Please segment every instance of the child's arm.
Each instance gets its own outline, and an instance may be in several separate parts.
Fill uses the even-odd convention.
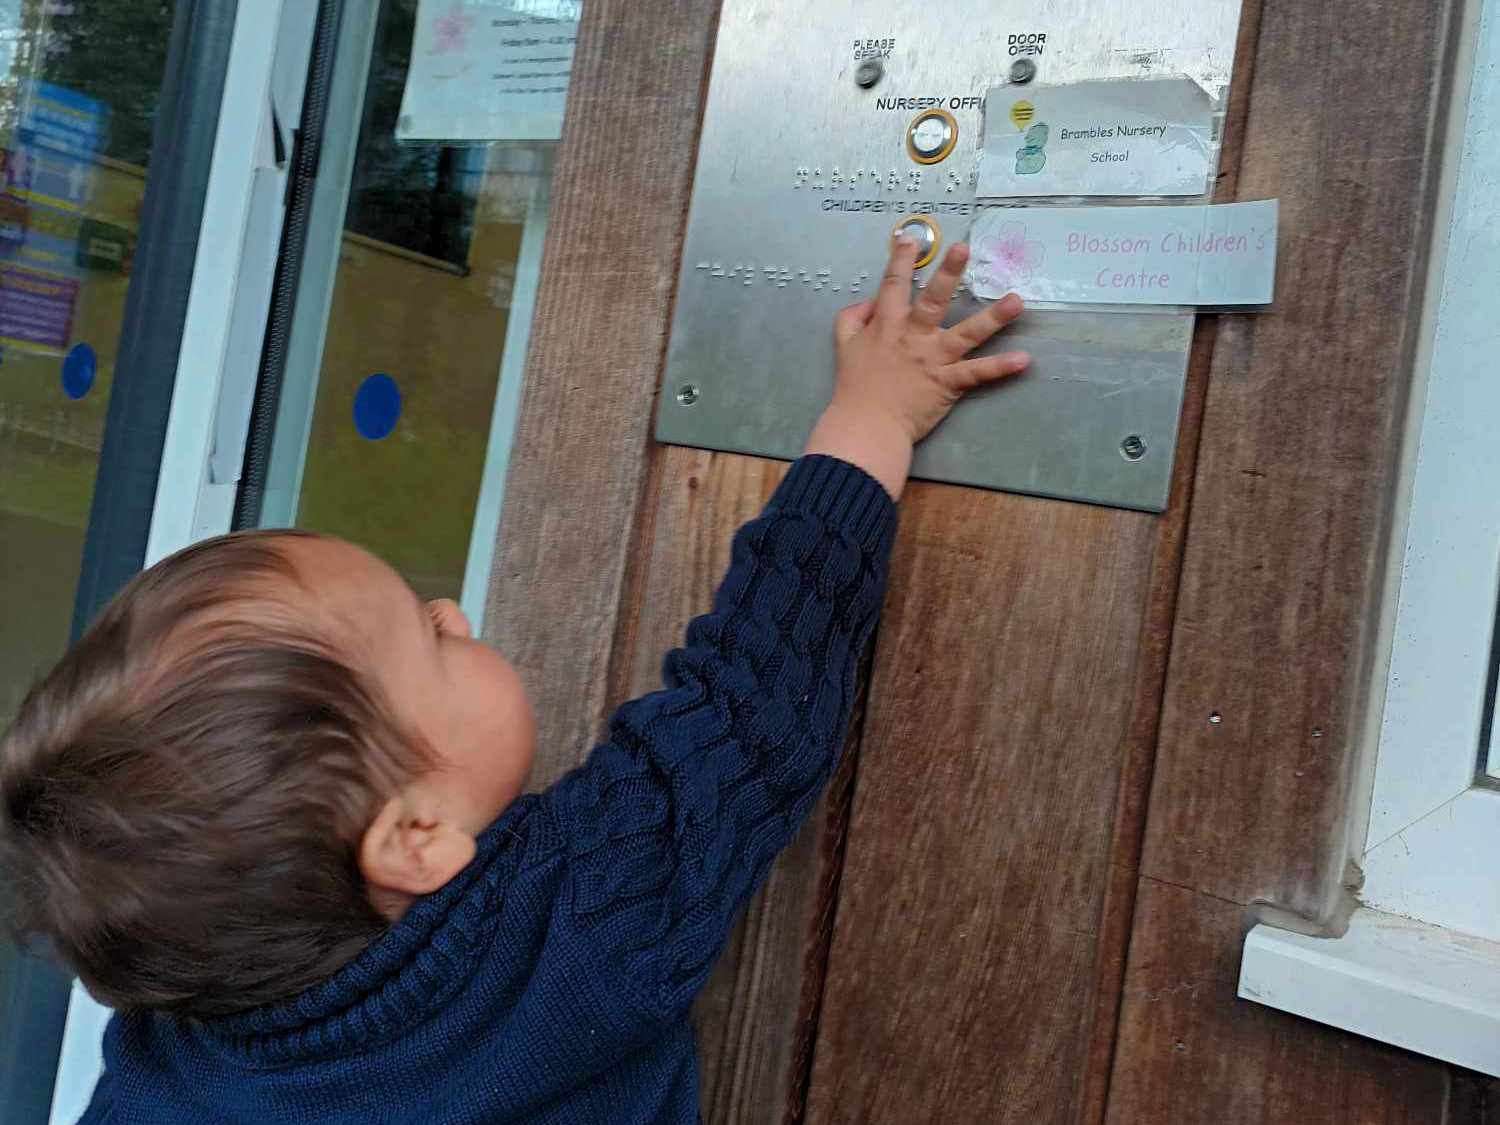
[[[622,707],[612,722],[609,740],[548,795],[569,854],[568,920],[597,952],[607,979],[623,980],[652,1018],[675,1019],[699,991],[728,936],[733,920],[807,816],[834,768],[846,734],[859,661],[878,617],[896,519],[894,501],[904,486],[913,448],[968,389],[1025,368],[1024,354],[962,359],[1020,313],[1020,301],[1011,297],[946,332],[939,327],[966,256],[956,246],[914,308],[909,300],[916,247],[897,244],[876,301],[844,311],[837,323],[838,367],[834,399],[811,436],[806,456],[794,465],[763,514],[737,533],[731,566],[709,614],[691,623],[686,646],[667,657],[664,690]]]

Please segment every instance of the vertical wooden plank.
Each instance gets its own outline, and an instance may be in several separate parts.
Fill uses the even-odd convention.
[[[1078,1120],[1092,1125],[1103,1121],[1106,1111],[1146,821],[1180,575],[1210,368],[1217,338],[1218,318],[1209,316],[1199,318],[1189,362],[1178,455],[1167,514],[1161,522],[1143,627],[1134,704],[1122,751],[1121,776],[1116,795],[1108,877],[1103,890],[1086,1058],[1082,1061],[1083,1085]],[[1225,109],[1223,145],[1214,202],[1229,202],[1237,198],[1246,124],[1254,81],[1254,63],[1260,36],[1261,0],[1242,0],[1231,87]]]
[[[1096,945],[1124,736],[1132,714],[1143,615],[1159,522],[1144,514],[915,484],[904,512],[890,597],[878,646],[808,1108],[813,1122],[946,1120],[1031,1123],[1072,1121],[1078,1112],[1095,974]]]
[[[1085,1055],[1079,1062],[1082,1074],[1077,1121],[1091,1123],[1104,1121],[1133,916],[1160,713],[1160,701],[1166,673],[1188,507],[1196,461],[1196,447],[1217,327],[1215,318],[1207,318],[1198,325],[1189,366],[1182,424],[1183,437],[1167,515],[1159,523],[1142,627],[1132,706],[1119,752],[1121,765],[1113,809],[1108,867],[1100,894],[1100,924],[1096,943]],[[1231,123],[1243,120],[1231,113]],[[1232,171],[1225,180],[1232,186]]]
[[[822,961],[831,899],[830,880],[836,877],[841,815],[850,786],[851,770],[845,768],[801,835],[775,865],[765,890],[753,901],[696,1009],[704,1116],[717,1125],[776,1125],[786,1116],[788,1101],[799,1101],[805,1076],[807,1031],[821,994]],[[664,447],[654,455],[647,501],[641,517],[641,548],[630,566],[620,620],[610,698],[623,699],[659,687],[662,655],[681,642],[685,623],[710,607],[713,591],[727,568],[734,530],[759,513],[787,470],[784,464],[751,458]]]
[[[555,175],[553,211],[524,398],[483,634],[515,660],[539,714],[539,753],[534,785],[545,785],[582,759],[610,707],[659,683],[660,661],[692,616],[708,607],[736,526],[757,513],[786,469],[776,463],[651,446],[649,431],[691,183],[690,145],[661,147],[660,121],[698,121],[717,16],[718,0],[689,0],[650,6],[591,0],[585,6],[569,99],[568,124]],[[698,1008],[705,1113],[712,1122],[779,1122],[804,1085],[809,1022],[816,1009],[841,820],[828,818],[825,804],[774,871],[768,886],[751,908]],[[834,792],[849,792],[847,770]]]
[[[757,514],[785,471],[785,466],[753,459],[665,447],[654,456],[654,488],[643,523],[650,528],[631,570],[612,693],[622,699],[658,688],[663,655],[682,642],[685,623],[710,607],[714,588],[728,566],[734,529]],[[746,1098],[775,1106],[784,1081],[787,1035],[749,1035],[742,1017],[764,999],[767,982],[777,994],[778,1008],[796,1010],[794,953],[802,938],[798,920],[776,909],[789,871],[809,863],[812,837],[805,834],[775,868],[770,885],[749,908],[696,1009],[703,1109],[706,1119],[716,1122],[746,1121]]]
[[[483,634],[515,660],[539,715],[539,754],[533,785],[544,786],[581,760],[613,705],[659,684],[660,664],[692,616],[706,609],[726,565],[733,531],[758,511],[786,470],[783,464],[652,446],[649,435],[691,182],[690,144],[662,148],[660,121],[698,121],[717,16],[718,0],[690,0],[647,6],[592,0],[585,6],[569,99],[567,127],[555,174],[553,211],[513,463]],[[821,807],[813,823],[783,858],[743,923],[698,1008],[705,1113],[713,1123],[779,1122],[788,1097],[801,1097],[803,1059],[795,1057],[820,991],[803,967],[822,963],[816,943],[830,875],[828,823]]]
[[[1237,902],[1267,901],[1316,921],[1330,914],[1343,878],[1345,817],[1355,742],[1359,734],[1394,470],[1414,344],[1436,171],[1433,122],[1443,84],[1451,5],[1420,0],[1341,0],[1316,5],[1266,0],[1242,172],[1241,195],[1280,198],[1282,230],[1276,307],[1261,316],[1223,319],[1205,417],[1143,864],[1147,874]]]
[[[682,145],[660,145],[661,121],[698,122],[717,17],[718,0],[669,0],[644,6],[624,0],[590,0],[584,6],[571,83],[565,135],[556,167],[551,218],[519,424],[483,634],[515,660],[539,715],[539,749],[534,784],[545,785],[582,759],[604,718],[614,630],[635,519],[647,478],[650,420],[667,331],[692,173],[693,129],[683,129]]]
[[[1474,1113],[1452,1105],[1449,1068],[1233,999],[1241,946],[1254,909],[1270,905],[1317,925],[1329,922],[1341,897],[1351,779],[1365,701],[1399,433],[1409,380],[1437,171],[1436,152],[1452,38],[1450,3],[1339,0],[1319,5],[1265,0],[1241,175],[1241,195],[1280,197],[1283,222],[1277,305],[1262,316],[1222,318],[1205,413],[1109,1102],[1110,1121],[1221,1119],[1236,1122],[1469,1122]]]
[[[1178,456],[1168,508],[1149,533],[1122,538],[1112,531],[1089,535],[1089,550],[1111,554],[1113,565],[1139,585],[1138,630],[1134,650],[1120,653],[1118,670],[1131,678],[1128,692],[1120,680],[1112,707],[1090,708],[1097,727],[1082,744],[1069,743],[1061,760],[1044,753],[1020,765],[1033,783],[1074,771],[1070,753],[1081,755],[1113,781],[1063,782],[1065,794],[1080,796],[1092,815],[1087,825],[1056,824],[1028,803],[1026,787],[983,798],[1000,824],[1019,816],[1035,824],[1030,839],[1006,841],[1038,869],[1038,886],[1050,879],[1077,879],[1076,895],[1097,920],[1082,946],[1065,961],[1024,962],[1017,973],[994,976],[984,984],[993,1008],[1010,1017],[1017,994],[1030,993],[1028,1004],[1067,1035],[1061,1051],[1029,1073],[1024,1059],[1003,1067],[1034,1087],[1031,1099],[1011,1096],[1003,1078],[972,1074],[968,1105],[977,1113],[987,1089],[996,1100],[995,1120],[1101,1121],[1104,1114],[1145,817],[1199,429],[1216,328],[1214,318],[1200,322],[1189,363]],[[1214,198],[1234,200],[1258,27],[1258,0],[1245,0],[1236,50],[1236,81],[1226,113],[1225,144]],[[840,1065],[831,1061],[817,1086],[819,1111],[834,1121],[872,1111],[896,1121],[913,1106],[872,1108],[884,1097],[878,1089],[850,1106],[850,1091],[828,1087],[825,1077]],[[1071,573],[1072,560],[1062,543],[1025,541],[996,546],[997,558],[1014,551],[1010,565]],[[1053,627],[1053,606],[1039,600],[1012,612],[1022,653],[1029,640]],[[1064,641],[1054,645],[1064,654],[1056,673],[1085,700],[1094,686],[1091,670],[1079,663]],[[1070,605],[1070,617],[1086,622],[1107,603],[1087,588]],[[834,1014],[846,1003],[879,1003],[873,990],[851,996],[837,979],[827,998]],[[1106,862],[1090,870],[1073,871],[1080,843],[1105,852]],[[945,1065],[943,1048],[923,1052],[924,1065],[938,1070]],[[946,905],[922,899],[916,905],[924,912],[946,913]],[[1004,731],[984,730],[985,743],[1007,741]],[[845,919],[853,931],[869,920],[863,913]],[[858,910],[858,882],[850,887],[850,908]],[[886,1060],[878,1054],[862,1066],[879,1070]],[[865,956],[867,951],[840,946],[839,955]],[[1012,702],[1024,713],[1034,702],[1023,696]],[[974,496],[976,505],[1012,502]],[[900,875],[879,869],[871,882]],[[857,856],[854,867],[864,872],[865,856]],[[895,1042],[877,1046],[877,1051],[897,1050]],[[858,1039],[857,1014],[848,1033]],[[1067,836],[1064,844],[1053,838],[1054,829]],[[930,603],[932,613],[952,611]]]

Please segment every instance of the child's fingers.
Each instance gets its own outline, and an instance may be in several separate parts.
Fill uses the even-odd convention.
[[[915,303],[911,315],[914,322],[933,328],[939,327],[946,314],[958,282],[969,256],[967,244],[959,243],[949,248],[941,264]]]
[[[875,313],[876,303],[873,298],[844,308],[837,314],[834,324],[835,343],[842,345],[857,336],[867,325]]]
[[[909,311],[911,295],[910,290],[919,249],[914,239],[896,238],[876,299],[878,316],[894,321],[905,318]]]
[[[962,361],[950,365],[943,369],[950,387],[962,393],[1023,371],[1029,366],[1032,357],[1026,352],[1014,351]]]
[[[957,356],[965,355],[988,340],[1019,317],[1024,309],[1021,299],[1012,292],[987,308],[967,318],[943,333],[950,355]]]

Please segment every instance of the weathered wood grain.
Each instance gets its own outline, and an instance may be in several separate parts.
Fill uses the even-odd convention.
[[[1265,0],[1241,175],[1241,197],[1281,199],[1277,304],[1261,316],[1225,318],[1220,328],[1204,421],[1143,864],[1147,874],[1237,902],[1267,901],[1316,921],[1331,915],[1343,873],[1345,824],[1354,747],[1362,718],[1391,490],[1415,337],[1436,170],[1433,118],[1443,87],[1450,3],[1347,0],[1310,5],[1290,0]]]
[[[888,605],[877,648],[851,828],[808,1105],[810,1122],[901,1122],[934,1120],[1042,1123],[1074,1120],[1083,1080],[1099,920],[1120,764],[1120,744],[1128,728],[1157,521],[1144,514],[915,484],[906,504]]]
[[[1108,1114],[1110,1125],[1177,1122],[1222,1125],[1287,1125],[1294,1122],[1360,1125],[1480,1125],[1481,1120],[1448,1116],[1449,1079],[1445,1068],[1398,1050],[1235,998],[1240,946],[1253,919],[1242,905],[1148,879],[1142,881],[1121,1018],[1120,1043]]]
[[[589,4],[585,12],[570,90],[567,128],[555,175],[553,210],[527,380],[484,634],[515,659],[538,711],[540,747],[534,785],[545,785],[581,760],[613,705],[659,684],[660,661],[694,615],[705,610],[727,563],[733,530],[761,508],[786,466],[651,445],[649,433],[691,180],[691,167],[656,143],[660,120],[698,120],[718,8],[717,0],[694,0],[670,5]],[[804,964],[822,965],[816,939],[831,873],[823,809],[776,868],[767,889],[753,904],[698,1008],[705,1112],[713,1122],[779,1122],[786,1098],[801,1093],[806,1022],[821,990],[805,976]]]
[[[1095,948],[1085,1056],[1079,1061],[1082,1083],[1077,1121],[1091,1123],[1104,1121],[1135,902],[1153,765],[1189,503],[1209,367],[1217,334],[1217,320],[1210,317],[1199,323],[1190,357],[1182,421],[1182,437],[1167,511],[1158,522],[1144,610],[1131,707],[1120,749],[1120,769],[1110,827],[1109,862],[1101,892],[1099,929]]]
[[[718,6],[713,0],[662,5],[588,4],[574,64],[566,134],[555,175],[554,204],[525,392],[485,630],[516,662],[538,710],[540,751],[534,784],[545,785],[579,761],[612,706],[659,683],[660,661],[692,616],[706,609],[728,559],[732,531],[757,512],[785,471],[784,465],[650,445],[649,433],[692,170],[656,141],[660,120],[698,120]],[[698,1008],[705,1113],[712,1122],[776,1122],[804,1086],[809,1023],[821,994],[820,975],[841,822],[821,809],[775,870],[767,889],[752,906]]]
[[[1356,740],[1364,712],[1399,433],[1406,400],[1435,187],[1435,120],[1441,120],[1452,36],[1451,5],[1344,0],[1320,5],[1264,0],[1239,194],[1281,198],[1282,232],[1277,305],[1265,315],[1221,320],[1204,419],[1109,1102],[1110,1121],[1477,1122],[1472,1112],[1448,1104],[1449,1068],[1232,999],[1241,947],[1253,905],[1271,905],[1319,925],[1330,921],[1340,897]]]
[[[1500,1080],[1464,1071],[1456,1071],[1449,1097],[1447,1125],[1500,1125]]]
[[[933,486],[913,486],[875,668],[826,989],[819,985],[843,820],[820,812],[753,908],[698,1011],[708,1120],[768,1122],[799,1117],[810,1020],[819,1021],[806,1111],[809,1121],[1096,1121],[1115,1022],[1110,990],[1121,971],[1162,667],[1189,491],[1181,481],[1166,519]],[[1299,1041],[1334,1063],[1365,1045],[1198,989],[1176,1001],[1209,1049],[1244,1058],[1214,1084],[1188,1081],[1176,1114],[1158,1115],[1179,1050],[1158,1034],[1138,985],[1175,958],[1217,980],[1237,958],[1245,903],[1264,898],[1316,915],[1336,883],[1341,803],[1405,362],[1431,168],[1428,125],[1448,4],[1268,1],[1255,68],[1241,198],[1281,194],[1286,226],[1280,306],[1265,320],[1226,319],[1215,351],[1144,861],[1147,871],[1231,901],[1142,884],[1112,1090],[1111,1121],[1265,1120],[1296,1100],[1322,1098],[1314,1068],[1296,1066]],[[654,683],[660,657],[711,596],[736,525],[757,510],[783,469],[750,459],[649,447],[649,429],[692,170],[653,144],[661,118],[697,119],[718,4],[710,0],[644,5],[586,4],[526,392],[485,634],[515,656],[541,713],[540,784],[577,762],[611,704]],[[1447,1072],[1407,1057],[1382,1076],[1363,1055],[1336,1078],[1358,1116],[1309,1120],[1426,1121]],[[1225,1117],[1224,1091],[1261,1090],[1245,1118]],[[1196,359],[1183,440],[1191,445],[1204,359]]]
[[[662,655],[681,643],[686,622],[710,608],[714,589],[728,567],[734,530],[758,514],[787,467],[773,462],[667,447],[655,453],[649,513],[642,517],[650,529],[631,568],[628,599],[621,615],[613,693],[623,699],[659,687]],[[799,892],[807,881],[797,876],[817,863],[816,831],[804,833],[777,865],[766,890],[752,904],[697,1007],[704,1115],[712,1122],[779,1121],[779,1098],[785,1088],[800,990],[799,955],[808,923]],[[769,1028],[757,1022],[768,1017],[777,1022]]]
[[[1066,1048],[1025,1077],[1033,1087],[1031,1100],[1013,1098],[1002,1079],[991,1079],[989,1093],[962,1103],[964,1112],[996,1114],[994,1120],[1103,1120],[1150,778],[1186,519],[1215,324],[1211,317],[1200,326],[1190,358],[1178,456],[1168,510],[1149,533],[1121,540],[1111,532],[1100,537],[1097,550],[1122,549],[1115,562],[1141,592],[1140,622],[1128,696],[1116,694],[1113,708],[1092,711],[1100,730],[1075,751],[1116,763],[1112,801],[1104,802],[1101,789],[1090,789],[1084,798],[1096,821],[1079,829],[1093,847],[1104,846],[1108,858],[1104,867],[1077,873],[1086,883],[1080,896],[1096,911],[1097,928],[1075,958],[1063,963],[1043,961],[1022,969],[1031,979],[999,977],[988,984],[1001,1020],[1013,1015],[1014,992],[1032,992],[1032,1002],[1046,1009],[1050,1024],[1067,1030]],[[1240,33],[1236,61],[1237,86],[1229,104],[1217,199],[1233,199],[1256,38],[1257,4],[1250,0]],[[1017,545],[1016,559],[1052,567],[1067,566],[1067,554],[1048,555],[1052,545],[1029,542]],[[829,1120],[859,1119],[871,1106],[846,1104],[847,1092],[837,1089],[826,1096]],[[1023,766],[1039,779],[1070,770],[1071,763],[1040,756]],[[1014,803],[1003,793],[990,798],[990,810],[1000,819],[1016,815]],[[1085,591],[1071,612],[1086,620],[1095,610],[1090,591]],[[941,1068],[942,1050],[923,1050],[924,1065]],[[1047,624],[1032,617],[1017,629],[1024,639],[1030,628]],[[1069,668],[1080,687],[1090,679],[1087,669]],[[924,898],[914,905],[925,912],[945,908]],[[882,1111],[893,1121],[913,1107],[903,1106]],[[843,991],[830,989],[830,1007],[846,1001]],[[1056,862],[1069,864],[1076,853],[1061,848]],[[1004,1070],[1025,1069],[1025,1059],[1001,1064]],[[975,497],[976,505],[1015,502]],[[856,914],[848,924],[858,928],[868,919]],[[1046,828],[1039,825],[1040,846],[1047,849]],[[986,1079],[974,1075],[971,1085],[983,1087]],[[869,1095],[871,1104],[883,1097],[878,1089]],[[1050,1116],[1034,1116],[1041,1102]],[[1020,698],[1016,706],[1026,711],[1030,701]]]
[[[739,1125],[773,1125],[783,1120],[788,1102],[800,1099],[806,1071],[810,1026],[819,1000],[840,841],[852,775],[852,756],[808,826],[776,864],[765,890],[753,901],[696,1009],[704,1116],[709,1122]],[[612,703],[659,687],[662,655],[681,642],[686,622],[709,608],[715,588],[727,569],[734,531],[759,513],[787,470],[784,463],[663,446],[654,453],[638,539],[641,545],[630,565],[619,620],[610,695]]]
[[[525,386],[483,634],[514,659],[538,713],[539,749],[534,784],[545,785],[582,759],[605,717],[611,653],[622,585],[647,472],[652,409],[666,336],[692,174],[692,137],[669,149],[659,144],[661,121],[698,121],[718,10],[717,0],[670,0],[645,6],[622,0],[592,0],[585,6],[573,67],[564,137],[555,171],[551,214]]]
[[[1087,1055],[1082,1063],[1083,1085],[1078,1121],[1095,1125],[1105,1117],[1134,907],[1175,610],[1208,381],[1217,335],[1218,317],[1204,316],[1199,319],[1188,364],[1178,452],[1167,511],[1159,522],[1143,624],[1132,713],[1121,750],[1122,760],[1109,848],[1110,864],[1102,898],[1100,930],[1096,948]],[[1234,79],[1227,101],[1219,171],[1213,197],[1217,203],[1236,199],[1260,30],[1261,0],[1242,0],[1233,71]]]

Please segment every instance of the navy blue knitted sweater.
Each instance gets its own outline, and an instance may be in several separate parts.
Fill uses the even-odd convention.
[[[733,921],[812,808],[838,757],[851,710],[857,665],[880,611],[896,508],[878,482],[834,458],[808,457],[795,464],[761,517],[742,528],[712,611],[689,626],[686,646],[666,658],[664,690],[624,706],[585,764],[544,793],[521,797],[481,836],[477,858],[445,887],[422,900],[363,954],[330,979],[284,1004],[205,1023],[143,1013],[115,1017],[105,1036],[106,1069],[83,1123],[214,1125],[227,1122],[580,1123],[695,1122],[698,1118],[697,1066],[688,1010],[728,937]]]

